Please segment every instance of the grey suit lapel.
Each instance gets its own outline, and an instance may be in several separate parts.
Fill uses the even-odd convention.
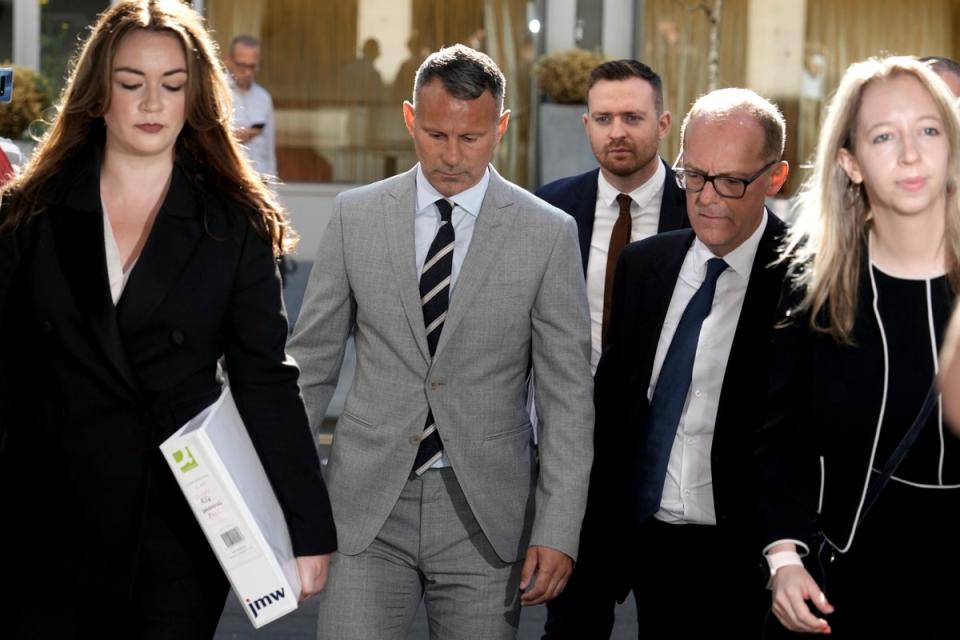
[[[415,197],[416,191],[416,166],[400,184],[400,187],[382,197],[382,207],[390,256],[394,272],[397,279],[400,299],[406,314],[410,328],[423,357],[428,364],[431,359],[425,333],[416,267],[414,227],[413,220],[416,209]]]
[[[512,218],[508,217],[508,212],[514,205],[508,184],[490,166],[490,181],[478,216],[468,252],[461,268],[434,358],[440,354],[464,317],[473,297],[483,282],[495,256],[501,251]]]

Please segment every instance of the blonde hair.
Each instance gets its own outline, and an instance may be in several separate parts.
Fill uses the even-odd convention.
[[[803,186],[798,200],[799,214],[785,241],[783,259],[789,261],[791,278],[796,285],[805,289],[803,298],[796,311],[808,313],[811,328],[832,336],[840,343],[850,343],[855,320],[862,258],[871,223],[869,219],[870,205],[864,186],[851,181],[838,162],[840,149],[852,152],[863,91],[871,83],[902,75],[914,76],[931,96],[939,111],[949,146],[946,217],[944,242],[950,283],[955,292],[960,281],[960,204],[956,195],[957,188],[956,177],[960,168],[960,123],[950,91],[928,66],[911,57],[871,58],[854,64],[846,71],[829,105],[819,138],[812,173]]]
[[[62,93],[58,115],[21,175],[0,189],[0,195],[10,205],[4,220],[0,220],[0,233],[12,230],[24,219],[38,210],[41,195],[54,180],[61,179],[69,164],[89,142],[104,131],[103,116],[110,106],[113,61],[121,40],[130,33],[140,30],[173,34],[180,42],[187,60],[186,121],[176,143],[176,149],[192,158],[219,193],[235,202],[249,217],[260,235],[270,242],[278,255],[292,249],[296,243],[296,235],[289,226],[283,207],[249,163],[231,131],[231,95],[215,44],[203,25],[203,18],[181,0],[134,0],[116,4],[102,13],[74,61],[71,74]]]

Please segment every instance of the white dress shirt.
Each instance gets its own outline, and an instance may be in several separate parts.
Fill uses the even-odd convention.
[[[272,98],[267,90],[254,81],[246,92],[239,88],[231,77],[229,82],[233,98],[233,114],[232,123],[235,128],[250,127],[254,124],[264,123],[261,133],[243,144],[249,159],[259,173],[273,176],[277,175],[275,140],[276,134]]]
[[[591,321],[591,369],[595,373],[602,351],[602,331],[605,277],[611,236],[614,225],[619,216],[619,204],[616,198],[621,192],[608,183],[601,170],[598,174],[598,187],[594,221],[587,265],[586,282]],[[640,240],[657,233],[666,172],[663,163],[658,160],[656,173],[642,185],[629,194],[633,201],[631,208],[631,242]]]
[[[102,202],[103,218],[103,227],[106,262],[112,302],[116,305],[120,298],[130,275],[137,261],[139,256],[131,261],[130,267],[124,272],[122,260],[105,206]]]
[[[698,342],[690,386],[670,455],[661,502],[661,510],[654,516],[661,521],[716,525],[711,472],[711,452],[715,423],[725,371],[759,242],[767,223],[766,211],[761,223],[752,235],[738,247],[723,257],[729,266],[719,277],[710,314],[703,322]],[[652,398],[663,362],[684,309],[705,279],[707,261],[716,256],[698,239],[694,239],[684,259],[661,330],[647,396]]]

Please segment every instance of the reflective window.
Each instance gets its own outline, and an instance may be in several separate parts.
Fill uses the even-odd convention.
[[[340,0],[331,3],[312,0],[206,0],[207,21],[224,52],[235,35],[248,34],[261,40],[262,62],[256,80],[272,94],[276,112],[278,176],[285,181],[369,183],[407,169],[416,162],[412,144],[402,121],[401,101],[411,97],[414,74],[425,55],[445,44],[464,43],[484,51],[496,60],[507,77],[506,107],[512,109],[511,125],[494,161],[500,173],[524,185],[527,178],[530,72],[534,50],[526,22],[527,0],[463,0],[448,3],[423,0]]]
[[[69,60],[75,55],[79,46],[88,34],[87,28],[95,23],[96,17],[111,4],[106,0],[45,0],[41,3],[40,27],[41,67],[43,72],[49,80],[53,95],[58,95],[64,84]]]
[[[12,6],[13,0],[0,0],[0,62],[12,60],[12,37],[13,33],[12,14]]]

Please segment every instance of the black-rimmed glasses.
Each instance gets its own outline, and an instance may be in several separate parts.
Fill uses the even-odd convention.
[[[712,183],[716,193],[722,197],[733,199],[741,199],[745,194],[747,187],[764,173],[780,161],[774,160],[764,166],[749,178],[739,178],[721,175],[709,175],[694,171],[681,168],[675,169],[676,180],[679,187],[685,191],[693,193],[702,191],[707,182]]]

